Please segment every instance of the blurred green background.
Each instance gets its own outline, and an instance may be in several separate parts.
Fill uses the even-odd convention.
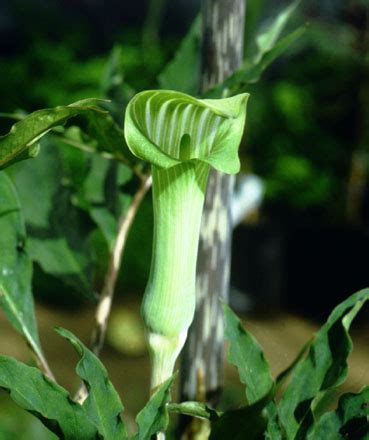
[[[262,309],[266,311],[285,310],[320,318],[343,297],[369,284],[367,265],[369,254],[368,164],[369,142],[369,6],[367,0],[303,0],[290,26],[307,23],[307,31],[286,53],[269,67],[259,82],[249,86],[250,98],[246,135],[241,150],[244,174],[253,173],[262,179],[266,191],[256,219],[249,218],[236,229],[232,285],[250,300],[241,311]],[[88,97],[106,97],[114,89],[122,103],[135,91],[158,87],[157,76],[172,57],[199,11],[200,0],[158,0],[127,2],[119,1],[69,0],[0,0],[0,113],[29,112],[41,108],[71,103]],[[152,218],[150,198],[146,198],[130,236],[116,295],[125,305],[117,311],[106,359],[114,366],[113,377],[122,382],[139,367],[146,371],[148,366],[138,367],[137,357],[143,356],[142,331],[137,316],[138,305],[147,277],[150,262]],[[81,153],[55,148],[55,141],[45,140],[35,173],[33,161],[22,163],[13,171],[29,220],[29,228],[43,225],[42,212],[35,209],[34,197],[47,199],[61,185],[67,189],[69,199],[62,206],[80,206],[73,202],[87,158]],[[69,326],[88,340],[92,311],[91,307],[75,286],[78,280],[61,281],[45,273],[39,265],[35,265],[34,295],[42,302],[38,313],[45,321],[41,326],[50,338],[55,338],[48,329],[59,316],[56,311],[48,312],[45,303],[63,309],[60,319],[65,323],[65,313],[70,314]],[[64,229],[86,239],[91,259],[96,268],[93,278],[95,289],[99,290],[106,267],[107,247],[101,234],[82,211],[77,219],[65,218]],[[0,409],[0,439],[52,439],[40,425],[19,411],[5,397],[0,402],[7,410]],[[245,51],[250,52],[255,44],[253,37],[288,1],[247,0]],[[130,389],[122,385],[122,392],[132,399],[131,411],[136,411],[145,397],[146,378],[137,377]],[[66,212],[57,213],[51,204],[46,216],[61,224]],[[115,370],[119,349],[126,359],[124,375]],[[58,371],[65,385],[73,381],[73,368],[64,374],[62,365]],[[5,134],[14,121],[4,116],[0,121],[1,134]],[[119,346],[119,331],[125,342],[139,336],[133,348]],[[5,344],[4,351],[27,359],[24,353]],[[121,124],[124,115],[118,108],[111,108],[116,119]],[[121,174],[117,182],[123,189],[128,178]],[[114,325],[117,321],[126,323],[123,329]]]

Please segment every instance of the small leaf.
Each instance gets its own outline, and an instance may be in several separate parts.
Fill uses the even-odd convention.
[[[360,439],[369,438],[369,425],[368,421],[369,411],[369,388],[367,385],[360,393],[356,394],[350,393],[342,395],[339,401],[338,407],[336,411],[331,411],[323,415],[315,425],[308,436],[308,440],[319,440],[323,439],[330,440],[334,440],[339,438]]]
[[[146,405],[138,414],[136,419],[138,426],[138,431],[133,438],[135,440],[147,440],[159,432],[164,431],[167,427],[169,420],[166,406],[170,398],[170,390],[176,375],[174,375],[164,382],[156,392],[155,392]]]
[[[39,339],[34,309],[33,297],[31,288],[32,272],[32,263],[28,254],[28,247],[26,241],[26,232],[21,208],[16,190],[10,178],[6,175],[4,171],[0,172],[0,285],[0,304],[10,322],[16,330],[24,336],[32,348],[39,357],[43,357]]]
[[[352,321],[363,305],[369,298],[369,289],[364,289],[351,296],[335,308],[325,324],[318,332],[306,358],[302,359],[298,364],[294,372],[292,379],[281,400],[279,407],[280,420],[286,432],[287,439],[304,440],[313,423],[319,405],[330,392],[343,383],[347,375],[347,359],[352,350],[352,342],[348,332]]]
[[[160,88],[170,90],[170,89],[175,90],[193,95],[195,95],[199,92],[200,84],[200,59],[201,21],[201,17],[197,16],[193,22],[190,29],[181,44],[172,61],[167,64],[158,79],[159,81]]]
[[[130,99],[134,96],[135,92],[133,88],[128,84],[126,82],[124,76],[124,67],[123,63],[124,55],[124,51],[122,47],[118,45],[115,45],[112,50],[105,67],[101,85],[102,91],[105,98],[110,100],[110,102],[103,105],[106,108],[113,117],[116,122],[121,126],[124,114],[123,110],[125,109]]]
[[[76,367],[76,371],[79,376],[84,382],[88,390],[88,396],[83,404],[87,414],[97,428],[101,436],[106,440],[122,440],[127,437],[120,415],[124,409],[119,396],[109,379],[107,371],[99,359],[89,350],[69,331],[61,328],[56,328],[57,332],[72,344],[81,358]]]
[[[0,356],[0,387],[8,391],[11,397],[17,405],[33,414],[51,431],[55,433],[60,439],[67,440],[96,440],[98,437],[98,433],[94,425],[88,418],[84,408],[80,405],[72,401],[67,391],[46,377],[36,368],[28,366],[12,358],[4,356]]]
[[[256,42],[258,50],[257,54],[255,55],[254,64],[258,64],[266,53],[270,52],[275,46],[281,34],[295,11],[301,0],[295,0],[290,4],[279,12],[272,21],[267,28],[267,29],[259,33],[256,38]]]
[[[176,403],[172,403],[168,404],[168,412],[172,412],[190,416],[193,417],[204,418],[210,420],[217,420],[221,416],[221,412],[209,407],[205,404],[200,402],[192,401],[185,401],[187,402]]]
[[[216,98],[223,95],[225,91],[229,96],[242,92],[247,84],[255,83],[259,80],[262,74],[271,63],[277,58],[296,40],[305,32],[305,27],[300,27],[286,36],[280,39],[272,49],[263,54],[262,58],[255,64],[251,64],[247,63],[229,77],[224,82],[207,92],[206,96],[212,98]]]
[[[83,116],[87,117],[90,130],[99,142],[99,149],[111,152],[121,159],[125,159],[125,151],[130,156],[128,152],[124,150],[125,144],[123,133],[119,127],[114,122],[109,113],[96,106],[101,101],[94,99],[89,99],[65,106],[60,106],[53,108],[40,110],[32,113],[27,116],[13,125],[9,133],[0,137],[0,169],[8,166],[16,161],[24,159],[25,155],[29,155],[28,151],[32,148],[31,153],[34,152],[33,145],[53,128],[67,122],[67,120],[76,116]]]
[[[224,304],[225,328],[225,336],[229,343],[229,349],[228,356],[229,362],[236,366],[239,372],[241,382],[247,386],[246,393],[249,403],[253,404],[271,393],[275,386],[274,381],[271,375],[269,367],[260,346],[253,336],[243,328],[239,319],[226,304]]]

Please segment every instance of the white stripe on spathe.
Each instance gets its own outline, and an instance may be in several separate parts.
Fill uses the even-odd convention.
[[[210,152],[214,143],[217,131],[220,125],[226,118],[221,116],[205,105],[187,101],[179,97],[173,97],[172,93],[162,94],[157,92],[150,95],[145,99],[139,99],[135,102],[134,109],[134,116],[139,127],[148,138],[164,152],[172,157],[179,159],[181,140],[184,134],[188,134],[190,143],[191,158],[198,158],[207,156]]]

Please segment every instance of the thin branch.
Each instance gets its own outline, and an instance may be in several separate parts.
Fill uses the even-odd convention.
[[[121,218],[119,222],[118,233],[114,247],[110,257],[108,269],[105,278],[103,288],[101,292],[95,316],[95,325],[90,346],[93,352],[98,356],[104,344],[108,319],[110,314],[113,297],[117,279],[121,263],[123,252],[127,239],[128,233],[143,198],[151,186],[152,181],[151,176],[146,176],[141,182],[141,184],[130,205],[127,212]]]
[[[120,219],[118,228],[118,232],[114,247],[110,255],[109,265],[105,276],[104,283],[96,310],[94,326],[91,339],[90,346],[95,355],[99,355],[104,344],[109,316],[110,316],[111,308],[115,290],[116,283],[128,234],[139,207],[145,195],[151,187],[152,181],[151,175],[146,175],[141,180],[141,184],[132,201],[127,211]],[[81,403],[88,397],[88,391],[83,383],[81,385],[74,396],[74,401]]]

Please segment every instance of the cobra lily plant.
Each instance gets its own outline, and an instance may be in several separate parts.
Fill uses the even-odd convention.
[[[175,362],[185,342],[188,329],[194,317],[196,299],[195,294],[196,265],[201,218],[208,175],[211,167],[224,173],[235,174],[240,168],[238,153],[245,122],[248,93],[222,99],[198,99],[176,91],[156,90],[140,92],[130,102],[127,108],[125,120],[125,133],[127,144],[134,155],[150,163],[152,167],[154,220],[154,232],[151,268],[142,306],[142,314],[147,329],[148,343],[152,359],[152,377],[151,386],[153,390],[172,375]]]

